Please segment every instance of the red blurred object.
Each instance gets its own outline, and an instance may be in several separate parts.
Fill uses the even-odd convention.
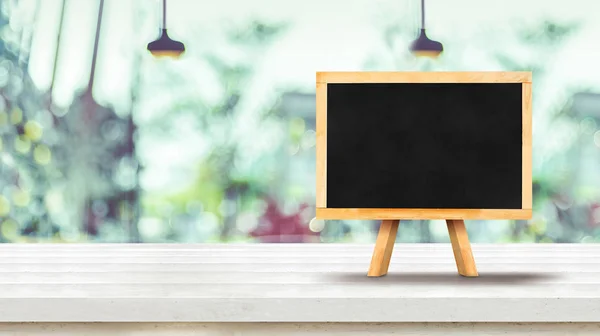
[[[589,225],[592,227],[599,227],[600,225],[600,203],[591,203],[590,208]]]
[[[309,205],[305,203],[301,204],[296,212],[290,215],[284,214],[276,201],[270,197],[266,199],[267,205],[266,209],[259,222],[259,226],[254,230],[250,232],[250,236],[256,238],[265,243],[294,243],[317,242],[319,234],[311,231],[308,226],[304,213],[308,210]]]

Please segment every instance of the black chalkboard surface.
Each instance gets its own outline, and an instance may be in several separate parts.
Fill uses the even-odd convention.
[[[522,209],[522,85],[518,83],[341,83],[327,85],[327,102],[327,208],[449,208]]]
[[[321,73],[317,84],[317,210],[326,218],[388,218],[386,210],[413,218],[488,218],[492,217],[511,218],[530,216],[531,203],[530,74],[513,73]],[[434,211],[445,211],[439,217]]]

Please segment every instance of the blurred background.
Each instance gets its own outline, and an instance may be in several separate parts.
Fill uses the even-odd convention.
[[[600,2],[593,0],[503,0],[427,0],[427,35],[444,44],[444,54],[436,60],[415,58],[407,50],[420,28],[420,0],[222,0],[218,1],[168,0],[167,21],[170,36],[186,44],[186,52],[179,60],[152,58],[145,45],[158,36],[163,8],[158,0],[0,0],[0,242],[64,243],[105,242],[374,242],[379,223],[375,221],[314,221],[315,177],[315,71],[534,71],[533,136],[534,217],[527,221],[469,221],[467,225],[472,242],[500,242],[585,243],[600,242],[600,61]],[[445,221],[405,221],[400,226],[398,242],[448,242]]]

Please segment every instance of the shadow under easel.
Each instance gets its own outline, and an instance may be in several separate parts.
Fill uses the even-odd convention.
[[[557,274],[547,273],[518,273],[512,272],[508,273],[496,272],[485,273],[481,274],[477,277],[464,277],[454,272],[442,273],[406,273],[389,273],[385,276],[374,278],[368,277],[363,273],[329,273],[323,275],[329,280],[356,283],[382,283],[413,284],[436,284],[469,285],[467,286],[480,285],[516,284],[535,283],[541,281],[555,279],[559,277]]]

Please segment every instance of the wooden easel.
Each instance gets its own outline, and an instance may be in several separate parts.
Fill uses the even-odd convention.
[[[386,275],[388,270],[399,225],[399,220],[383,220],[380,227],[368,273],[368,277],[377,277]],[[453,251],[459,275],[467,277],[477,277],[478,274],[464,222],[463,220],[450,220],[446,220]]]
[[[506,219],[531,219],[532,213],[532,72],[317,72],[316,80],[316,218],[324,220],[383,220],[374,249],[368,276],[377,277],[387,274],[400,219],[446,219],[455,259],[459,274],[468,277],[478,277],[477,271],[464,222],[465,219],[491,220]],[[393,95],[388,89],[380,90],[366,84],[392,84],[396,83],[411,84],[431,83],[460,84],[464,83],[508,84],[515,88],[510,95],[515,99],[519,91],[513,84],[520,85],[521,97],[521,160],[513,162],[515,166],[521,164],[521,191],[519,196],[515,191],[510,207],[503,205],[488,207],[490,203],[482,202],[485,207],[479,207],[475,203],[469,208],[459,207],[451,198],[445,207],[439,199],[426,205],[420,202],[388,200],[374,202],[367,193],[373,193],[374,188],[362,186],[357,198],[340,197],[342,193],[357,190],[350,182],[358,178],[353,174],[344,175],[343,179],[337,178],[335,183],[328,183],[328,178],[344,170],[352,160],[374,161],[379,155],[386,158],[391,155],[402,157],[401,148],[367,156],[362,158],[355,149],[343,145],[346,136],[355,137],[354,130],[365,127],[358,124],[355,119],[348,124],[345,119],[349,117],[347,101],[355,102],[347,97],[364,91],[365,104],[370,102],[370,93],[377,91],[380,100]],[[364,166],[360,172],[365,178],[384,172],[398,173],[389,168],[372,170]],[[375,179],[378,186],[410,193],[404,183],[389,186],[386,181]],[[365,118],[362,104],[354,112],[353,118]],[[381,139],[370,144],[372,151],[383,144]],[[335,132],[332,137],[328,130],[332,126],[338,130],[344,127],[344,132]],[[431,188],[424,185],[413,185],[414,189]],[[328,147],[328,139],[333,139],[336,145]],[[374,128],[370,130],[375,134],[380,129]],[[367,201],[363,203],[361,198],[364,194]],[[353,90],[348,89],[353,84],[357,85]],[[510,108],[519,109],[519,103]],[[404,208],[403,203],[414,204]],[[431,190],[432,194],[444,191]],[[363,147],[362,152],[366,152],[368,147]],[[393,97],[390,101],[396,101],[398,97]],[[399,207],[389,207],[389,203]],[[438,149],[445,151],[443,145]],[[485,190],[491,194],[495,191]],[[510,120],[518,121],[516,117]]]

